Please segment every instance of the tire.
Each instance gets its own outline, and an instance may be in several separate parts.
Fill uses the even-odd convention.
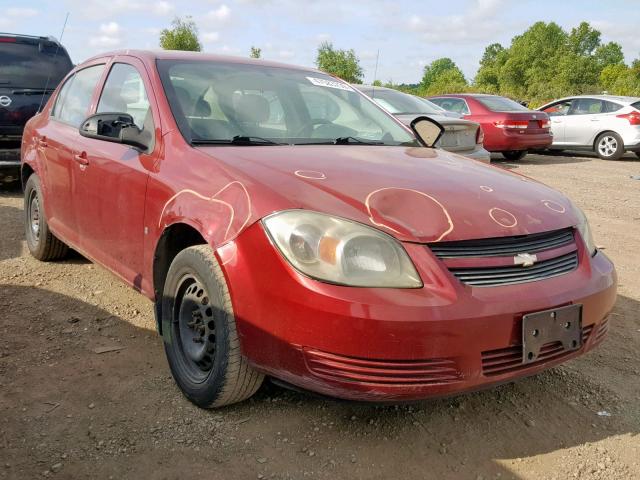
[[[211,248],[207,245],[198,245],[183,250],[173,260],[166,277],[162,300],[163,341],[168,362],[174,379],[186,397],[197,406],[204,408],[214,408],[242,401],[252,396],[262,384],[264,376],[253,369],[242,355],[230,296],[224,276]]]
[[[28,179],[25,185],[24,201],[25,223],[25,235],[28,248],[32,256],[41,261],[49,261],[61,259],[65,257],[68,251],[68,246],[54,236],[49,229],[42,206],[42,193],[40,180],[36,174],[32,174]]]
[[[639,159],[640,157],[640,151],[636,151],[638,152],[635,152],[635,154]]]
[[[512,161],[516,161],[520,160],[526,156],[528,152],[525,150],[521,150],[523,151],[505,151],[501,152],[504,157],[508,160]]]
[[[622,139],[616,132],[605,132],[597,137],[595,144],[595,152],[602,160],[618,160],[625,154],[624,144]]]

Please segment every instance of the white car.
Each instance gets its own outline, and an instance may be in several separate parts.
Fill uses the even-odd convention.
[[[545,105],[537,109],[547,113],[551,119],[551,128],[554,138],[551,150],[590,150],[595,152],[601,159],[616,160],[623,156],[626,151],[633,151],[640,158],[640,98],[605,95],[586,95],[560,99]]]

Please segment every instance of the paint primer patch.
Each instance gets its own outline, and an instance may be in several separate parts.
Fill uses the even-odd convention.
[[[326,79],[314,77],[306,77],[313,85],[336,89],[348,91],[353,91],[353,88],[346,84],[338,81],[334,81]]]

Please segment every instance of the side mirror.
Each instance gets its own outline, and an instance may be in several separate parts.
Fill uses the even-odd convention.
[[[410,127],[423,145],[427,147],[433,148],[444,132],[444,127],[436,121],[426,116],[421,116],[416,118],[410,123]]]
[[[126,113],[99,113],[90,116],[83,121],[79,129],[80,135],[89,138],[123,144],[131,146],[142,151],[148,151],[152,143],[152,136],[138,128],[135,124],[132,116]]]

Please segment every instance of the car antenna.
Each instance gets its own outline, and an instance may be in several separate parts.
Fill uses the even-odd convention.
[[[62,43],[62,39],[65,31],[67,22],[69,17],[69,12],[67,12],[62,29],[53,58],[54,60],[57,56],[59,50]],[[48,86],[50,82],[51,76],[51,70],[48,75],[44,90],[43,91],[38,109],[38,113],[42,110],[44,98],[48,90]]]
[[[376,61],[374,71],[374,77],[372,93],[372,99],[376,98],[375,97],[375,91],[376,85],[375,85],[377,77],[378,64],[379,56],[379,48],[377,51]]]

